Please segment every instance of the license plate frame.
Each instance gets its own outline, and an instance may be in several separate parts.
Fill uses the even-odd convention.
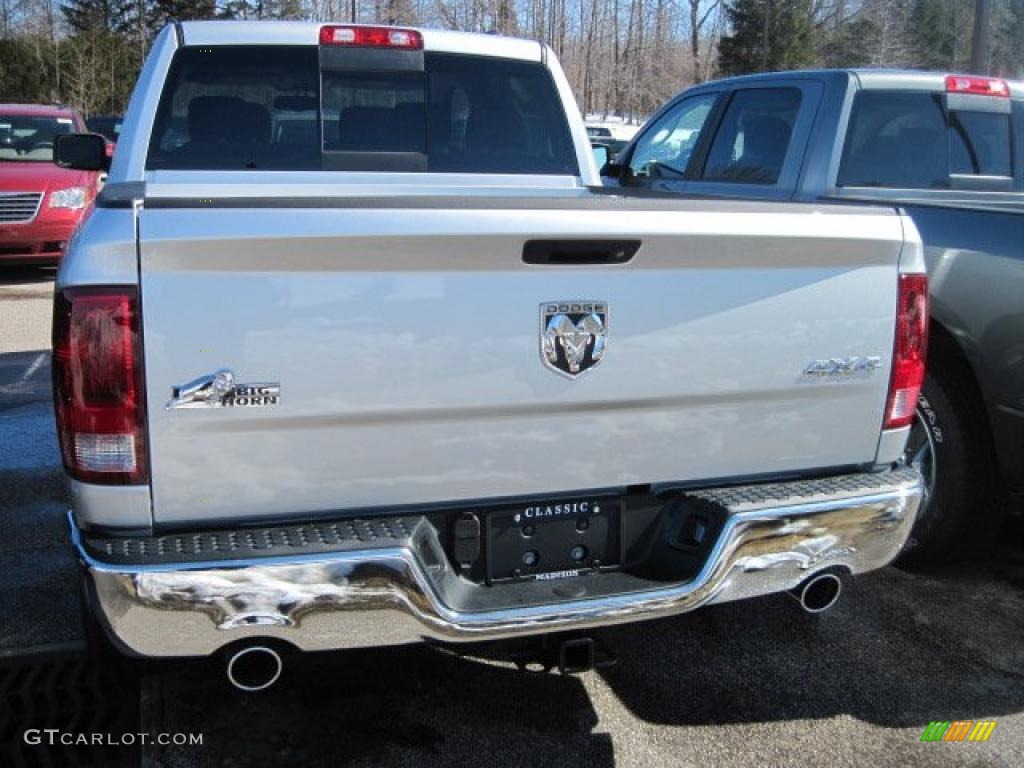
[[[569,578],[591,572],[618,569],[623,560],[621,527],[624,498],[586,498],[530,503],[489,512],[485,519],[485,550],[487,583],[514,581]],[[574,559],[576,547],[584,547],[586,554],[582,559]],[[534,552],[538,559],[534,565],[529,565],[527,552]]]

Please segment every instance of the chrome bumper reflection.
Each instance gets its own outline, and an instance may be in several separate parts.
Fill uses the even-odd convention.
[[[742,504],[730,515],[704,567],[691,582],[665,584],[621,574],[599,574],[577,577],[570,584],[583,595],[566,599],[565,581],[539,581],[516,585],[514,594],[505,586],[487,587],[468,583],[450,568],[432,527],[423,519],[404,546],[293,556],[166,565],[131,566],[101,562],[88,552],[70,515],[72,538],[92,582],[97,610],[113,635],[130,651],[143,656],[184,656],[209,654],[225,644],[246,638],[278,638],[306,651],[404,644],[429,639],[449,642],[480,641],[556,631],[584,629],[674,615],[705,605],[790,590],[816,571],[837,569],[855,574],[883,567],[897,555],[908,537],[921,496],[921,480],[915,473],[902,470],[872,493]]]

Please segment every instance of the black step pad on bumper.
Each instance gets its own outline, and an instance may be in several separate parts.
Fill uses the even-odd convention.
[[[113,564],[153,565],[291,556],[385,547],[406,546],[422,517],[395,517],[367,520],[362,519],[266,527],[261,527],[174,534],[156,537],[113,537],[83,536],[82,542],[87,552],[98,560]]]

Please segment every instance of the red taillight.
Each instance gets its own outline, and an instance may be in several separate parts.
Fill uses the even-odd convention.
[[[420,50],[424,47],[422,37],[419,31],[387,27],[341,26],[325,26],[320,29],[319,41],[321,45],[335,45],[355,47],[389,48],[407,50]]]
[[[886,406],[884,429],[891,429],[907,426],[913,421],[921,387],[924,381],[928,330],[928,290],[927,277],[922,274],[905,274],[899,276],[898,305],[891,381]]]
[[[55,295],[53,334],[53,383],[58,432],[64,464],[69,474],[79,481],[108,484],[138,484],[147,482],[148,471],[145,447],[144,412],[137,293],[133,287],[67,289]]]
[[[1003,80],[985,77],[960,75],[948,75],[945,80],[947,92],[1004,97],[1010,96],[1008,83]]]

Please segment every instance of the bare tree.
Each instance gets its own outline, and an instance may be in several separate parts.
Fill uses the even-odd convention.
[[[726,10],[738,0],[217,0],[217,7],[247,18],[306,18],[314,20],[404,24],[529,37],[550,46],[558,56],[584,111],[640,119],[677,91],[716,76],[718,41],[729,32]],[[996,69],[1005,75],[1024,71],[1024,0],[802,0],[811,31],[806,59],[814,63],[844,62],[840,65],[967,67],[980,71]],[[23,83],[6,88],[34,88],[39,100],[63,99],[83,109],[121,109],[154,34],[151,0],[127,0],[133,11],[132,26],[119,38],[107,41],[80,39],[65,27],[60,9],[64,0],[0,0],[0,40],[18,40],[20,45],[3,48],[18,60],[0,63],[0,82],[10,83],[15,70]],[[943,34],[941,55],[926,57],[935,47],[922,37],[918,19],[922,13],[939,19],[933,27]],[[765,8],[779,7],[784,0],[762,0]]]
[[[702,66],[702,32],[709,19],[715,14],[721,14],[721,0],[688,0],[689,10],[689,20],[690,48],[692,60],[692,78],[694,83],[702,83],[706,78],[706,73]]]

